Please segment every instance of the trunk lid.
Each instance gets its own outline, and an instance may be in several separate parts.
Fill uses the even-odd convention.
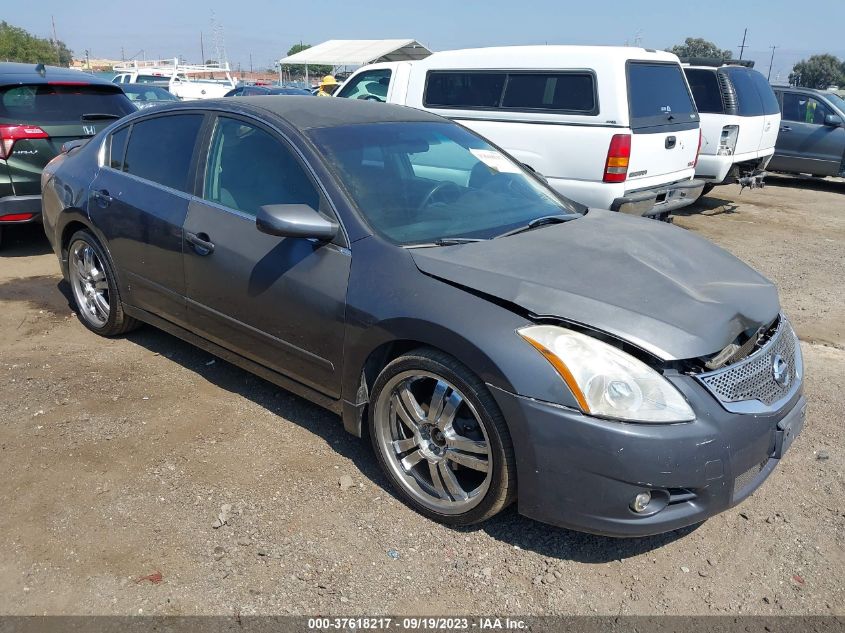
[[[61,151],[62,145],[67,141],[93,136],[116,119],[136,110],[118,86],[91,84],[85,82],[11,85],[0,88],[0,125],[24,125],[40,128],[48,138],[22,138],[14,142],[5,161],[11,182],[14,195],[38,195],[40,191],[40,176],[44,166]]]

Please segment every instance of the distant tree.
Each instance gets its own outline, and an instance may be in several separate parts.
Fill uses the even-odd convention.
[[[727,60],[733,58],[733,51],[726,49],[721,49],[714,43],[701,38],[686,38],[683,44],[673,46],[668,51],[680,57],[698,57],[713,58]]]
[[[72,53],[64,42],[36,37],[23,29],[9,24],[4,21],[0,21],[0,60],[28,63],[41,63],[64,66],[68,66],[72,60]]]
[[[827,88],[832,85],[842,86],[845,82],[845,64],[835,56],[830,54],[812,55],[808,60],[802,60],[794,65],[793,69],[789,76],[789,85],[821,89]]]
[[[309,65],[308,70],[311,78],[330,74],[333,72],[333,67],[328,65]],[[299,75],[304,76],[305,72],[305,65],[282,64],[282,72],[292,76]],[[299,43],[294,45],[287,51],[287,57],[308,49],[312,47],[310,44]]]

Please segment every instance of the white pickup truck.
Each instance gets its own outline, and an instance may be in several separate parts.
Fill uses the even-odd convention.
[[[232,79],[228,65],[214,64],[197,65],[181,64],[178,59],[135,61],[115,66],[115,70],[118,74],[112,79],[113,83],[150,83],[163,86],[174,95],[183,100],[192,100],[222,97],[236,86],[236,82]],[[219,79],[212,78],[221,74],[226,78]],[[197,78],[196,75],[204,75],[211,78]]]
[[[699,117],[678,58],[670,53],[631,47],[566,46],[516,46],[437,52],[422,60],[378,63],[359,68],[336,93],[336,97],[387,102],[427,110],[452,119],[485,136],[548,180],[552,187],[570,199],[587,206],[664,219],[675,210],[695,202],[706,183],[694,178],[700,140]]]

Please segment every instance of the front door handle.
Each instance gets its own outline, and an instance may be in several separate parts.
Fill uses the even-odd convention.
[[[109,206],[113,200],[113,198],[106,189],[100,190],[95,190],[92,195],[97,199],[99,206],[104,208]]]
[[[196,234],[188,232],[186,235],[186,239],[193,247],[195,252],[200,255],[205,256],[213,253],[215,246],[207,234],[203,233]]]
[[[780,131],[784,132],[788,132],[792,130],[793,129],[789,126],[781,126]]]

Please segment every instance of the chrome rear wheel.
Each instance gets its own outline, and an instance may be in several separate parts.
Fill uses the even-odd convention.
[[[70,244],[68,255],[69,280],[71,285],[75,301],[80,311],[80,316],[91,326],[96,329],[104,328],[108,322],[111,311],[109,282],[105,267],[98,254],[90,244],[83,240],[77,239]]]

